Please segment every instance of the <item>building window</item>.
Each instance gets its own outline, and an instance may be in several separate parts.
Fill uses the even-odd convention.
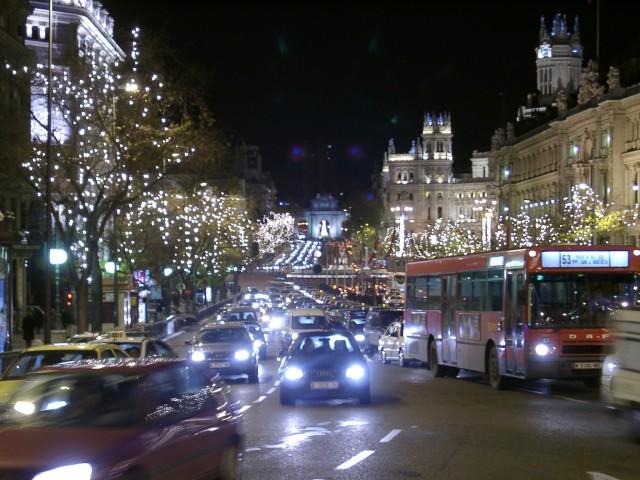
[[[431,197],[431,192],[426,192],[426,194],[425,194],[427,199],[430,199]]]
[[[428,210],[427,218],[428,216],[428,220],[431,220],[432,216],[431,218],[431,207],[428,207],[427,212]]]
[[[437,152],[443,152],[443,143],[442,141],[438,141],[437,144]]]
[[[430,155],[432,152],[432,144],[431,142],[427,142],[426,147],[426,153]]]
[[[409,200],[413,200],[413,194],[411,193],[409,193]]]
[[[438,192],[437,195],[437,199],[438,201],[442,201],[443,199],[443,194],[440,192]]]
[[[438,207],[437,208],[437,218],[440,219],[442,218],[443,210],[441,206],[440,206]]]

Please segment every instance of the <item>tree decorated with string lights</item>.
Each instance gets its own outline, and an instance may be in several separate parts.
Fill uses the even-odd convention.
[[[257,222],[256,238],[259,248],[260,255],[263,256],[268,254],[275,253],[278,248],[287,244],[294,240],[295,230],[295,218],[288,213],[282,213],[270,212]]]
[[[112,63],[101,61],[92,55],[86,55],[73,64],[64,66],[55,65],[51,88],[53,111],[51,170],[51,207],[55,229],[58,237],[68,251],[73,266],[67,270],[77,293],[79,330],[86,330],[88,315],[88,287],[91,282],[100,283],[99,253],[109,244],[105,241],[117,215],[122,213],[122,209],[151,189],[163,176],[162,164],[176,162],[189,155],[190,149],[177,149],[177,139],[184,133],[183,119],[166,113],[171,109],[164,95],[165,85],[160,76],[141,62],[139,30],[132,31],[132,48],[125,61]],[[39,65],[31,72],[33,149],[31,157],[22,163],[27,182],[40,198],[44,198],[45,186],[46,156],[44,145],[47,125],[46,114],[41,107],[46,101],[48,76],[46,66]]]
[[[195,288],[197,279],[219,279],[229,271],[242,271],[249,259],[249,248],[254,226],[248,217],[244,200],[235,196],[214,193],[210,188],[200,188],[187,193],[182,189],[161,190],[154,193],[148,192],[135,204],[131,204],[122,219],[122,250],[130,265],[174,266],[185,282]]]

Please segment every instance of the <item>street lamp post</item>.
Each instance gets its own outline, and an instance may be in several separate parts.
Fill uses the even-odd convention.
[[[49,0],[49,7],[48,61],[47,103],[47,131],[46,154],[45,179],[45,205],[46,215],[45,246],[44,251],[48,252],[51,245],[52,229],[51,192],[51,159],[52,137],[52,91],[53,69],[52,65],[53,57],[53,0]],[[50,262],[45,261],[45,308],[44,341],[45,345],[51,342],[51,274]]]
[[[400,223],[399,232],[399,246],[397,254],[400,257],[404,256],[405,250],[405,221],[408,220],[408,215],[405,214],[413,211],[413,207],[407,206],[402,207],[398,206],[396,207],[391,207],[391,212],[400,212],[400,215],[396,217],[396,223]]]

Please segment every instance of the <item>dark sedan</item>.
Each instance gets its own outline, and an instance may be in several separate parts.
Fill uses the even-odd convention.
[[[0,458],[0,478],[10,480],[75,480],[239,478],[238,455],[242,447],[242,434],[239,416],[230,404],[227,387],[217,378],[213,380],[196,366],[180,360],[126,360],[117,362],[72,362],[30,374],[0,413],[2,454]]]
[[[366,360],[360,351],[353,336],[348,331],[330,331],[326,332],[302,332],[290,348],[280,368],[280,401],[282,405],[293,405],[297,399],[316,399],[357,398],[362,405],[370,403],[370,390],[369,371]]]

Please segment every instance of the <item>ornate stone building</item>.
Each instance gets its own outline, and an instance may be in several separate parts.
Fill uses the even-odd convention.
[[[572,186],[582,184],[590,185],[602,200],[620,206],[630,206],[638,202],[640,175],[640,84],[622,88],[618,69],[611,66],[607,78],[607,88],[598,82],[597,65],[591,61],[580,76],[575,106],[569,109],[566,103],[554,103],[554,118],[517,136],[509,124],[507,130],[499,129],[494,133],[489,160],[491,176],[496,180],[496,195],[499,201],[499,211],[504,214],[508,211],[513,215],[527,209],[534,217],[554,210],[559,200],[569,195]],[[571,55],[575,53],[575,63],[582,59],[577,34],[568,35],[564,16],[557,15],[550,39],[552,43],[563,31],[564,61],[552,64],[556,51],[541,56],[539,47],[536,62],[538,66],[538,87],[552,96],[555,83],[568,87],[576,85],[575,69],[582,66],[578,63],[574,64]],[[629,232],[625,237],[613,240],[638,244],[638,232]],[[540,76],[541,60],[548,59],[549,76]],[[540,83],[542,79],[550,78],[551,83]]]
[[[491,183],[488,178],[488,158],[486,154],[475,152],[472,160],[472,173],[455,178],[452,171],[453,157],[452,141],[453,135],[450,113],[425,114],[421,137],[413,142],[408,153],[397,153],[393,139],[390,141],[388,149],[385,153],[381,175],[381,197],[383,201],[384,223],[387,228],[404,222],[403,228],[410,232],[422,231],[425,226],[440,219],[451,220],[465,220],[471,222],[479,234],[483,231],[483,221],[478,207],[491,201]]]

